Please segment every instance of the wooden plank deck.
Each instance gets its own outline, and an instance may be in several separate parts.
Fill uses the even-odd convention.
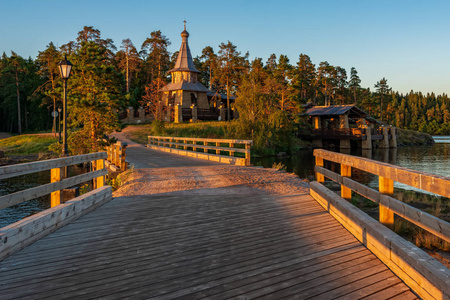
[[[129,191],[6,259],[0,262],[0,299],[201,299],[252,299],[256,298],[277,299],[328,299],[337,298],[356,299],[366,297],[376,299],[416,299],[415,295],[381,262],[310,197],[306,187],[297,188],[298,177],[267,170],[220,166],[216,163],[163,153],[140,147],[129,141],[128,160],[135,165],[144,183],[135,178],[129,185]],[[244,181],[247,177],[254,178],[256,182]]]
[[[193,299],[264,298],[271,299],[292,298],[305,299],[309,298],[326,299],[341,297],[351,299],[366,297],[385,299],[396,296],[415,299],[414,294],[374,256],[325,211],[308,194],[287,196],[251,195],[195,195],[183,197],[159,195],[124,197],[117,198],[0,263],[0,299],[88,299],[104,297],[110,299],[130,298],[135,299]]]

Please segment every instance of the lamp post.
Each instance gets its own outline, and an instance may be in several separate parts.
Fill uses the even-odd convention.
[[[64,91],[63,112],[63,151],[62,155],[63,157],[68,156],[67,135],[67,80],[69,79],[71,70],[73,65],[70,61],[68,61],[66,55],[64,59],[58,64],[60,70],[61,76],[64,81]]]
[[[59,138],[59,142],[61,145],[61,113],[62,109],[60,106],[58,109],[58,115],[59,119],[58,122]]]
[[[69,79],[71,70],[73,65],[70,61],[68,61],[66,55],[64,59],[58,65],[60,70],[61,76],[64,81],[64,90],[63,113],[63,151],[62,156],[64,157],[68,156],[67,135],[67,80]],[[66,165],[64,168],[64,178],[68,178],[68,168]]]

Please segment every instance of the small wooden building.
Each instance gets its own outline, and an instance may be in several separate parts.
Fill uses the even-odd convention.
[[[359,146],[364,149],[372,149],[372,141],[380,140],[379,147],[382,148],[397,147],[397,135],[395,127],[384,125],[369,115],[364,111],[354,105],[332,105],[328,106],[310,106],[305,113],[310,119],[311,124],[313,128],[312,137],[314,146],[319,148],[323,147],[324,141],[328,142],[333,140],[333,143],[339,142],[340,149],[350,149],[352,140],[357,141]]]

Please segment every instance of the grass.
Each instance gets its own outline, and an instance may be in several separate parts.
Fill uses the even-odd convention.
[[[51,136],[33,135],[19,135],[0,140],[0,151],[2,151],[7,155],[21,155],[36,154],[45,152],[49,152],[49,146],[57,141],[57,139]]]

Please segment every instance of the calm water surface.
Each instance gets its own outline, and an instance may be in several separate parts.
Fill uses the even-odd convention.
[[[0,228],[18,221],[26,217],[49,208],[50,208],[50,195],[47,195],[9,207],[0,210]],[[50,170],[25,175],[7,179],[0,180],[0,196],[1,196],[28,189],[41,185],[50,183]],[[69,170],[69,176],[72,176],[80,174],[84,172],[84,168],[70,167]]]
[[[436,143],[432,146],[412,146],[402,147],[395,149],[373,149],[373,151],[367,151],[363,152],[360,148],[347,154],[365,157],[415,170],[443,176],[450,177],[450,136],[440,136],[435,138]],[[288,172],[292,172],[296,174],[301,178],[314,178],[314,159],[312,150],[301,150],[298,155],[282,158],[277,157],[263,158],[255,158],[251,160],[253,164],[270,168],[275,163],[281,163],[285,165]],[[376,176],[366,176],[365,180],[361,180],[372,187],[378,187],[378,181]],[[396,182],[395,187],[407,189],[414,189],[410,187]]]

